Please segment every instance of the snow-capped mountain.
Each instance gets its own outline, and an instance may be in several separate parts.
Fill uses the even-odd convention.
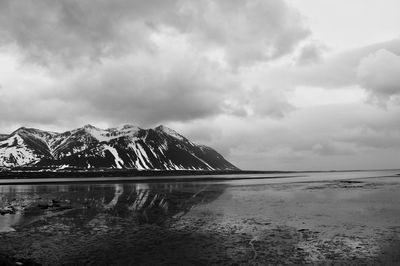
[[[195,144],[173,130],[162,125],[155,128],[145,129],[130,125],[126,125],[117,128],[101,129],[88,124],[83,127],[62,133],[49,132],[31,128],[22,127],[7,136],[3,136],[0,140],[0,166],[7,167],[24,166],[55,167],[112,168],[129,168],[142,170],[147,169],[176,170],[180,169],[199,170],[238,170],[235,166],[228,162],[217,152],[209,147]]]

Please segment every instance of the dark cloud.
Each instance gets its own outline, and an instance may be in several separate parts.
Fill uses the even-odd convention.
[[[236,66],[253,62],[273,59],[288,53],[310,33],[301,23],[301,17],[281,0],[216,1],[194,0],[185,1],[175,0],[168,1],[158,0],[141,1],[131,0],[66,1],[41,0],[35,1],[5,0],[0,3],[0,40],[3,44],[14,43],[31,59],[44,63],[59,61],[63,63],[74,64],[78,61],[96,61],[104,57],[119,56],[137,51],[155,49],[152,37],[159,32],[173,29],[187,37],[190,42],[202,49],[211,47],[222,50],[228,61]]]
[[[224,0],[220,1],[196,1],[184,4],[183,12],[185,21],[176,27],[188,33],[191,38],[197,43],[198,39],[205,45],[210,46],[214,45],[223,49],[226,59],[234,66],[247,65],[254,62],[271,60],[290,53],[297,44],[311,33],[302,23],[300,15],[294,10],[288,7],[284,1],[276,0],[271,0],[265,1],[259,0],[241,1]]]
[[[100,122],[105,121],[113,125],[128,122],[148,126],[170,121],[184,121],[213,116],[226,112],[233,113],[235,108],[225,104],[225,100],[228,95],[236,95],[240,90],[240,83],[235,76],[228,72],[222,71],[220,67],[206,59],[194,55],[177,47],[167,55],[163,54],[156,56],[152,54],[134,55],[117,61],[113,60],[103,64],[97,64],[90,68],[83,69],[68,75],[58,74],[47,86],[39,87],[43,83],[35,84],[25,83],[20,89],[12,90],[8,87],[1,88],[0,110],[4,120],[25,122],[26,121],[44,123],[58,123],[58,120],[64,120],[76,126],[84,124],[88,121]],[[26,86],[30,87],[29,91]]]
[[[81,105],[87,106],[87,111],[92,116],[117,122],[124,121],[135,121],[141,124],[151,124],[169,121],[185,121],[203,117],[211,116],[221,113],[224,95],[235,88],[235,84],[231,84],[227,78],[222,76],[216,68],[211,65],[203,66],[208,62],[193,62],[189,64],[186,60],[167,66],[154,65],[153,57],[147,61],[143,61],[139,64],[133,64],[127,63],[101,67],[83,73],[70,84],[65,90],[65,99],[82,99]]]
[[[35,1],[5,0],[0,2],[0,40],[3,44],[15,43],[29,59],[42,63],[49,63],[60,62],[64,64],[72,64],[82,60],[94,61],[106,56],[119,55],[139,49],[146,49],[149,45],[149,33],[154,30],[146,23],[157,17],[158,10],[161,19],[165,13],[171,13],[175,7],[175,2],[165,1],[125,1],[117,0],[112,2],[103,0],[95,1],[61,1],[43,0]]]
[[[110,124],[132,121],[144,125],[175,121],[187,121],[224,114],[240,117],[252,115],[283,117],[290,107],[279,87],[247,90],[246,80],[242,80],[240,67],[249,67],[258,62],[274,60],[290,53],[310,32],[302,23],[300,15],[283,1],[277,0],[216,1],[196,0],[155,0],[77,1],[41,0],[37,1],[5,0],[0,2],[0,46],[16,54],[17,62],[27,68],[20,70],[16,66],[14,76],[20,71],[21,80],[15,78],[4,86],[0,109],[1,113],[8,118],[2,120],[48,124],[61,123],[75,125],[81,123],[105,121]],[[34,68],[39,70],[33,83],[21,81]]]

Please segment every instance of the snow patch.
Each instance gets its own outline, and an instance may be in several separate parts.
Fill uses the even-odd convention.
[[[117,150],[115,148],[108,145],[104,145],[104,148],[109,151],[113,155],[115,159],[115,163],[117,168],[121,169],[124,164],[123,160],[119,157]]]
[[[0,141],[0,146],[4,145],[6,147],[0,148],[0,166],[4,166],[8,167],[19,166],[31,163],[36,161],[40,159],[40,157],[36,155],[33,151],[26,147],[23,139],[17,134],[15,135],[1,142]]]
[[[187,140],[184,137],[175,131],[165,126],[161,125],[156,128],[156,130],[157,130],[161,131],[177,139],[182,141]]]
[[[126,136],[130,136],[135,137],[140,130],[140,128],[135,126],[128,125],[124,125],[124,126],[116,128],[112,128],[104,130],[96,127],[90,126],[85,126],[84,128],[86,132],[96,139],[101,142],[109,142],[114,139]]]

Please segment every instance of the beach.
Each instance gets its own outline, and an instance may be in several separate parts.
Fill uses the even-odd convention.
[[[287,180],[267,179],[210,182],[128,183],[119,184],[27,185],[1,186],[2,210],[14,208],[14,213],[8,213],[0,216],[0,259],[12,266],[18,261],[24,265],[253,265],[394,265],[400,263],[400,177],[394,172],[378,175],[360,174],[328,180],[321,178]]]

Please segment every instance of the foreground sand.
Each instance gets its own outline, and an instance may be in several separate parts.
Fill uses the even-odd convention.
[[[81,205],[45,216],[17,228],[15,232],[0,233],[0,260],[6,261],[11,265],[17,261],[27,265],[37,263],[45,265],[237,265],[297,265],[301,264],[324,265],[400,265],[400,177],[387,177],[351,180],[278,184],[236,185],[205,185],[201,190],[194,193],[193,199],[202,193],[218,192],[218,196],[210,200],[191,205],[186,205],[185,210],[174,214],[161,222],[147,223],[138,223],[137,219],[104,213],[97,213],[87,219]]]

